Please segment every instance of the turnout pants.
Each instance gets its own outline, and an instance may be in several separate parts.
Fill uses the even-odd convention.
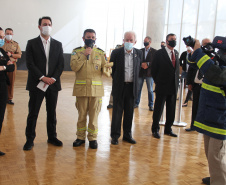
[[[213,185],[225,185],[226,183],[226,140],[222,140],[216,139],[206,135],[204,135],[204,144],[206,156],[208,161],[210,177],[210,184]]]
[[[76,97],[76,107],[78,111],[77,133],[77,138],[83,140],[85,140],[86,134],[86,129],[88,133],[88,141],[97,140],[98,128],[98,116],[101,109],[102,103],[102,98],[100,97]],[[88,129],[86,125],[87,120],[87,114],[89,117]]]

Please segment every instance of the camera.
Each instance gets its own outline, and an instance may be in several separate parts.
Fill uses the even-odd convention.
[[[195,43],[195,39],[190,36],[186,37],[184,37],[183,40],[186,46],[190,46],[190,47],[194,48]]]
[[[212,43],[208,43],[207,45],[203,46],[201,46],[201,48],[203,51],[205,53],[214,61],[216,65],[222,66],[226,66],[226,37],[216,36],[213,41]],[[190,36],[186,37],[184,37],[183,40],[185,44],[186,45],[191,47],[194,48],[195,43],[195,39]],[[215,49],[218,49],[217,53],[216,51],[215,53]]]

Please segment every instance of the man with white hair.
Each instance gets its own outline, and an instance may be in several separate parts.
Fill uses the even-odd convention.
[[[111,55],[110,62],[114,63],[112,70],[113,85],[112,89],[113,97],[113,109],[111,131],[111,135],[112,141],[110,142],[114,145],[118,145],[118,139],[121,134],[121,127],[122,115],[124,111],[123,126],[123,140],[130,143],[134,144],[137,142],[132,138],[132,134],[131,130],[133,117],[134,108],[133,105],[138,93],[138,81],[140,68],[142,60],[142,53],[143,52],[133,47],[136,43],[136,35],[134,31],[129,31],[124,34],[124,47],[113,50]]]

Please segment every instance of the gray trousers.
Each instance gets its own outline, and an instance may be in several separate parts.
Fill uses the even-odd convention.
[[[204,144],[206,156],[208,161],[210,177],[210,184],[213,185],[226,185],[226,140],[221,140],[210,137],[206,135],[204,135]]]

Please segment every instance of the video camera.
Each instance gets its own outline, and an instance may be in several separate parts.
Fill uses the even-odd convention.
[[[205,54],[206,53],[217,65],[224,66],[226,66],[226,37],[216,36],[213,41],[212,43],[209,43],[205,46],[201,46],[201,48]],[[195,43],[195,39],[190,36],[186,37],[184,37],[183,40],[185,44],[186,45],[191,47],[194,48]],[[218,49],[217,53],[216,51],[215,53],[215,49]]]

